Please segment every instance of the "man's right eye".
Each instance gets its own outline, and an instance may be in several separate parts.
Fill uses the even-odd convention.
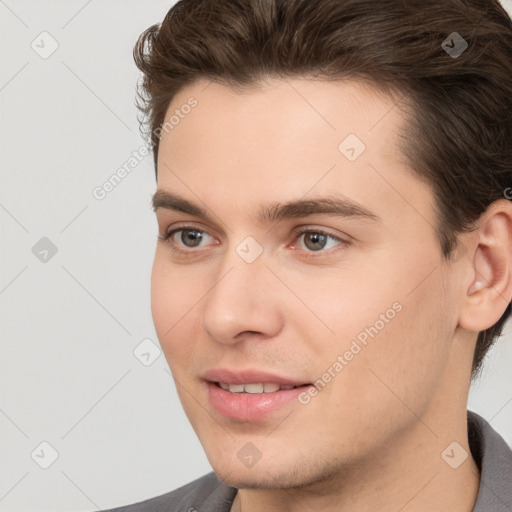
[[[194,248],[204,246],[202,243],[208,237],[213,238],[205,231],[189,226],[181,226],[183,227],[176,228],[168,232],[164,236],[159,235],[158,239],[169,244],[173,250],[184,253],[189,251],[183,248],[193,249]]]

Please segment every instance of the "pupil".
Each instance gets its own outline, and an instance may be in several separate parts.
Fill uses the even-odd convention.
[[[325,245],[325,243],[327,238],[326,236],[319,233],[308,233],[310,234],[306,234],[305,240],[305,244],[309,249],[316,250],[322,249]],[[314,244],[318,244],[316,243],[320,242],[320,246],[316,245],[311,246],[308,244],[308,240],[312,242]]]
[[[181,238],[181,240],[184,244],[185,245],[189,247],[193,247],[198,246],[202,238],[202,233],[196,230],[192,231],[193,230],[189,230],[187,231],[182,231]],[[187,243],[189,242],[193,242],[191,244]]]

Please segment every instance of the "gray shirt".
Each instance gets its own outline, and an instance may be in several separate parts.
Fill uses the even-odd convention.
[[[468,411],[468,433],[470,450],[480,471],[480,483],[477,498],[473,512],[512,512],[512,451],[500,435],[491,427],[487,421],[472,411]],[[229,512],[238,489],[230,487],[218,480],[214,473],[210,472],[200,478],[166,494],[131,505],[113,509],[104,512]]]

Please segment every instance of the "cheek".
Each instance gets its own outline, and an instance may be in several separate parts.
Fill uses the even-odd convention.
[[[450,316],[444,308],[446,302],[440,294],[439,283],[434,282],[408,296],[402,295],[397,291],[396,297],[402,309],[387,323],[375,321],[379,317],[367,318],[368,324],[359,333],[367,334],[366,341],[358,355],[354,357],[354,371],[347,374],[365,383],[364,398],[373,414],[383,417],[389,413],[396,418],[400,417],[404,422],[411,418],[410,409],[419,415],[426,410],[441,380],[445,364],[449,357],[452,329]],[[356,383],[350,378],[345,384],[350,387]],[[385,312],[378,309],[373,309],[377,313]]]
[[[185,329],[200,325],[199,319],[193,317],[197,314],[197,307],[194,307],[200,300],[204,292],[201,282],[197,277],[187,271],[184,267],[174,268],[166,261],[162,251],[157,251],[153,265],[151,280],[151,307],[154,326],[161,345],[170,366],[176,358],[185,357],[192,347],[192,343],[183,343],[184,339],[193,337],[192,332],[187,333]]]
[[[338,355],[343,356],[343,367],[335,381],[336,394],[348,410],[358,410],[361,403],[366,403],[363,409],[384,417],[387,409],[400,415],[409,413],[403,402],[418,413],[426,407],[436,389],[449,356],[454,327],[455,312],[449,298],[443,291],[443,281],[439,267],[426,278],[434,264],[419,265],[420,260],[411,258],[401,261],[397,254],[393,265],[374,265],[363,280],[355,278],[366,274],[356,272],[339,281],[339,290],[324,296],[324,314],[333,320],[332,326],[336,334],[336,341],[324,354],[322,371],[326,371],[336,360]]]

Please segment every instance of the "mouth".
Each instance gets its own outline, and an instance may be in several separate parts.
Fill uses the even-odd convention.
[[[306,392],[314,384],[299,378],[252,368],[235,369],[223,368],[211,368],[202,375],[203,381],[206,385],[209,403],[214,411],[225,418],[246,422],[262,420],[286,409],[300,406],[299,398],[301,394]]]
[[[227,419],[236,420],[240,422],[257,422],[273,416],[278,412],[295,407],[300,407],[299,398],[301,394],[307,393],[312,384],[302,384],[294,385],[290,384],[264,383],[229,384],[221,381],[206,381],[209,402],[212,408],[221,416]]]
[[[285,390],[304,385],[312,384],[304,380],[300,380],[261,370],[251,369],[232,370],[225,368],[215,368],[207,371],[202,375],[203,379],[209,382],[215,383],[224,389],[233,392],[244,392],[251,393],[274,392],[280,390]]]
[[[212,382],[217,386],[230,393],[249,394],[274,393],[279,391],[295,389],[301,387],[306,387],[310,384],[298,385],[296,386],[292,385],[273,383],[259,383],[237,384],[229,384],[222,382]]]

